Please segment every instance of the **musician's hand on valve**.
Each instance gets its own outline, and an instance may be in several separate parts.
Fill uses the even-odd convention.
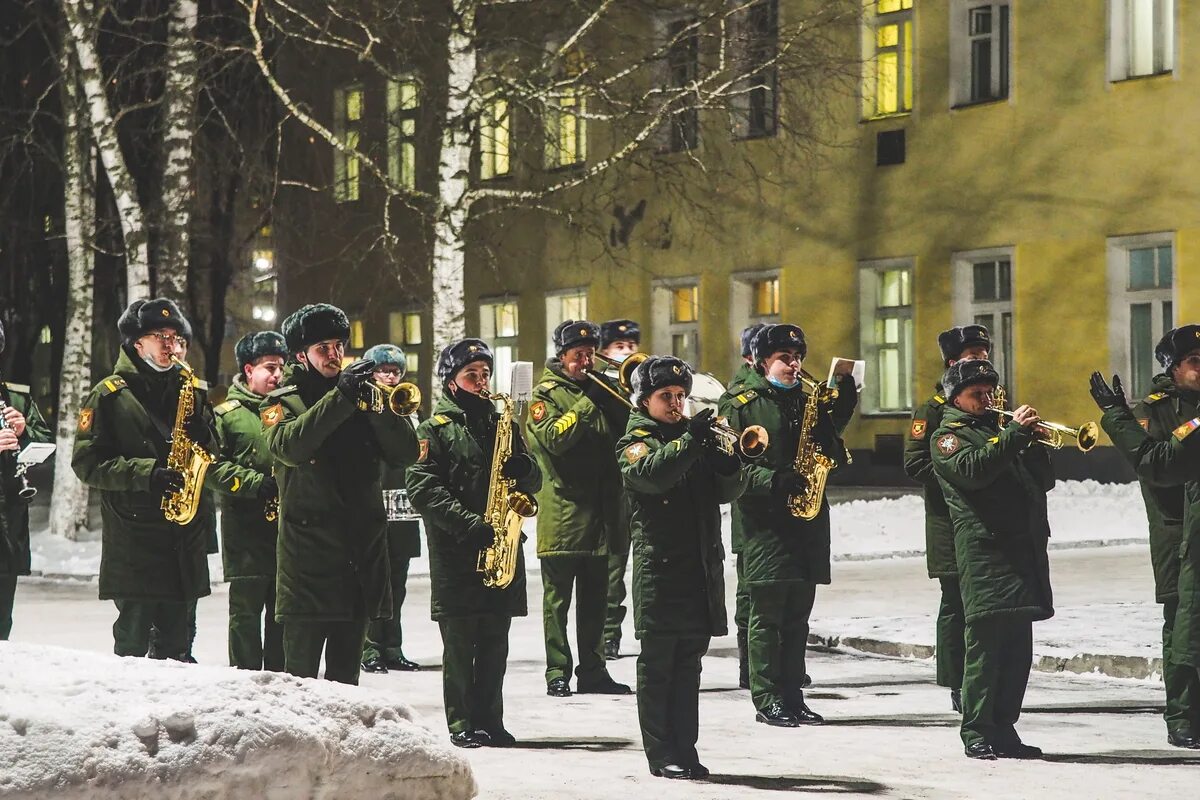
[[[584,394],[599,408],[610,399],[611,395],[594,378],[588,378],[583,385]]]
[[[278,496],[278,485],[276,479],[271,475],[266,475],[260,484],[256,496],[258,500],[265,502]]]
[[[1111,389],[1100,372],[1096,371],[1092,373],[1090,380],[1090,393],[1100,409],[1104,411],[1120,407],[1128,407],[1122,383],[1119,375],[1113,374]]]
[[[151,491],[157,494],[164,494],[169,491],[173,492],[182,489],[184,485],[184,476],[180,471],[164,467],[154,467],[149,480]]]
[[[1028,405],[1022,405],[1013,412],[1012,419],[1024,428],[1031,429],[1041,421],[1036,410]]]
[[[468,544],[474,548],[481,549],[491,547],[495,541],[495,532],[487,522],[481,518],[468,529],[466,539]]]
[[[687,424],[687,430],[692,436],[694,440],[701,444],[707,444],[715,439],[716,434],[712,426],[714,413],[712,409],[703,409],[689,420]]]
[[[26,426],[26,418],[15,408],[10,405],[4,408],[3,413],[4,419],[8,427],[19,437],[24,434]]]
[[[809,482],[804,475],[793,470],[779,471],[772,477],[772,495],[785,497],[803,494]]]
[[[18,436],[12,429],[0,429],[0,452],[7,451],[15,451],[20,449]]]
[[[359,359],[342,370],[337,380],[337,387],[339,391],[347,400],[357,403],[360,397],[362,388],[367,381],[371,380],[376,364],[373,360]]]

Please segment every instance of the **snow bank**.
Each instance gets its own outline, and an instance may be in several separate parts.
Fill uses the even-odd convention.
[[[294,798],[394,798],[438,800],[475,797],[477,789],[469,764],[445,740],[418,724],[409,705],[382,701],[366,689],[284,675],[118,657],[43,646],[3,643],[0,647],[0,793],[37,798],[188,798],[254,797],[287,800]]]

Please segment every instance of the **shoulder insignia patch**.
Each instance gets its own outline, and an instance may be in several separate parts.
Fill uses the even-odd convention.
[[[428,459],[429,451],[429,439],[419,439],[419,449],[417,463],[424,463]]]
[[[194,387],[203,391],[208,391],[210,387],[207,381],[195,378],[193,380],[193,385]]]
[[[276,425],[282,419],[283,413],[282,404],[276,403],[260,411],[260,418],[264,426],[269,427]]]
[[[927,424],[926,420],[914,419],[911,425],[910,435],[912,439],[921,440],[925,438]]]
[[[967,423],[959,421],[952,421],[947,423],[947,427],[955,428],[959,428],[966,427]]]
[[[946,434],[938,438],[936,445],[939,451],[946,456],[951,455],[959,450],[961,446],[961,441],[955,434]]]
[[[230,493],[235,493],[241,488],[242,482],[240,477],[234,476],[231,483],[230,488]]]
[[[548,390],[554,388],[556,382],[552,381],[545,381],[541,383],[537,388],[544,390]]]
[[[988,443],[991,444],[998,444],[999,442],[999,438],[997,435],[996,437],[992,437],[988,439]]]
[[[218,415],[223,415],[236,408],[241,407],[241,402],[237,400],[229,400],[220,404],[214,408],[214,412]]]
[[[744,406],[756,398],[758,394],[756,390],[749,390],[739,394],[734,398],[734,402],[740,406]]]
[[[435,426],[442,426],[451,422],[451,418],[443,414],[435,414],[431,419],[431,425]]]
[[[1195,430],[1200,427],[1200,418],[1195,418],[1186,422],[1179,426],[1174,430],[1172,435],[1177,439],[1181,441],[1189,436]]]
[[[8,389],[15,392],[26,394],[31,394],[31,387],[28,385],[10,382],[4,382],[3,385]]]
[[[94,408],[82,408],[79,415],[78,426],[79,431],[84,432],[89,431],[92,426],[94,418]]]
[[[945,398],[940,395],[934,395],[933,402],[939,405],[945,404],[946,401]]]
[[[103,387],[101,393],[103,396],[115,393],[128,386],[124,379],[117,377],[110,377],[101,382]]]
[[[546,412],[546,406],[544,401],[536,401],[530,407],[530,415],[534,422],[540,422],[545,418]]]
[[[298,391],[298,387],[295,385],[288,385],[278,388],[270,393],[269,393],[268,397],[277,397],[294,392]]]
[[[573,410],[567,412],[552,423],[552,427],[555,433],[560,436],[566,433],[569,429],[575,425],[578,420],[577,414]]]
[[[1150,420],[1147,418],[1143,418],[1137,420],[1139,424],[1144,430],[1149,431]]]
[[[625,448],[624,454],[628,463],[633,464],[649,453],[649,449],[645,442],[638,441],[629,445]]]
[[[638,428],[640,429],[635,429],[630,433],[634,436],[640,437],[644,437],[649,436],[651,432],[647,430]]]
[[[1164,393],[1158,392],[1149,394],[1145,399],[1144,402],[1148,404],[1152,404],[1168,397],[1168,395]]]

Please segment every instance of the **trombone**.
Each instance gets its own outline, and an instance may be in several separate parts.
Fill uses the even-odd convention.
[[[1076,447],[1082,452],[1087,452],[1094,448],[1098,442],[1098,425],[1093,421],[1088,421],[1076,428],[1053,422],[1040,421],[1034,425],[1039,434],[1037,441],[1046,446],[1056,450],[1063,448],[1069,438],[1075,440]],[[988,408],[1002,417],[1014,418],[1014,412],[994,405]]]
[[[362,410],[381,414],[385,409],[398,416],[409,416],[417,411],[422,401],[422,393],[417,385],[409,382],[401,383],[393,387],[373,381],[369,381],[363,384],[362,391],[358,401],[358,407]]]

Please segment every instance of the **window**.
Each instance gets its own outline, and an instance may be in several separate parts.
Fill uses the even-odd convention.
[[[508,382],[512,364],[518,357],[517,347],[518,325],[518,306],[515,300],[502,299],[482,302],[480,312],[480,337],[493,348],[494,357],[493,386],[501,385],[499,381]]]
[[[1150,391],[1152,377],[1159,370],[1153,354],[1156,344],[1166,332],[1174,326],[1174,263],[1173,235],[1169,233],[1109,239],[1108,250],[1110,293],[1110,348],[1113,354],[1113,370],[1128,378],[1127,383],[1132,397],[1143,397]]]
[[[699,369],[699,285],[693,278],[680,281],[668,281],[655,286],[653,290],[653,330],[656,338],[654,352],[672,354]]]
[[[350,322],[350,334],[348,343],[348,347],[352,349],[363,349],[365,346],[365,327],[362,319],[352,319]]]
[[[484,180],[509,175],[511,168],[511,118],[508,101],[499,97],[487,102],[481,116],[479,140],[480,156],[480,178]]]
[[[1013,343],[1012,249],[998,249],[957,254],[954,258],[954,324],[980,324],[986,326],[993,340],[991,359],[1010,397],[1017,395],[1014,385]]]
[[[334,90],[334,135],[350,149],[356,150],[360,147],[363,123],[364,93],[361,87],[353,86]],[[335,148],[334,153],[334,200],[339,203],[357,201],[360,197],[361,164],[358,158]]]
[[[912,302],[911,288],[913,269],[911,261],[889,261],[865,262],[860,268],[860,326],[862,351],[869,365],[863,397],[866,412],[901,413],[911,409],[913,337]]]
[[[693,17],[669,22],[665,29],[665,95],[668,99],[669,113],[665,127],[661,152],[677,152],[694,149],[698,143],[698,111],[694,104],[694,97],[686,91],[698,77],[698,41],[697,22]]]
[[[874,117],[910,112],[913,106],[913,0],[875,0],[868,12],[869,24],[865,28],[864,117]]]
[[[548,101],[545,123],[545,160],[547,168],[553,169],[575,165],[586,160],[587,149],[586,95],[582,82],[586,69],[586,61],[582,51],[574,49],[566,57],[562,85],[557,91],[557,95]]]
[[[562,291],[549,293],[546,297],[546,321],[547,359],[555,356],[555,349],[553,341],[553,333],[556,327],[565,320],[587,320],[587,295],[585,289],[571,289]]]
[[[1003,99],[1009,95],[1011,49],[1010,28],[1010,2],[981,3],[976,0],[953,0],[951,7],[951,60],[953,73],[951,84],[951,104],[957,106]]]
[[[1110,24],[1109,79],[1115,81],[1130,78],[1170,72],[1173,70],[1175,0],[1109,0]]]
[[[256,321],[271,325],[276,321],[277,315],[276,308],[278,283],[274,259],[274,250],[268,247],[258,247],[251,252],[252,264],[251,277],[252,281],[251,316]],[[270,230],[266,227],[266,233],[259,231],[260,240],[270,241]]]
[[[415,186],[416,129],[420,100],[420,87],[414,78],[406,78],[398,81],[389,81],[387,88],[388,137],[388,169],[389,179],[392,183],[411,189]]]
[[[731,299],[730,316],[734,361],[735,365],[741,363],[740,344],[740,335],[742,330],[749,325],[757,323],[780,323],[780,280],[778,271],[735,274],[731,283]]]
[[[755,138],[775,135],[777,127],[777,107],[778,71],[776,63],[778,34],[778,11],[777,0],[759,0],[734,14],[730,21],[732,62],[739,78],[731,102],[731,120],[734,138]]]
[[[404,311],[389,313],[389,341],[398,345],[405,351],[406,363],[406,374],[413,376],[419,375],[420,367],[420,346],[423,342],[421,320],[421,313],[414,311]]]

